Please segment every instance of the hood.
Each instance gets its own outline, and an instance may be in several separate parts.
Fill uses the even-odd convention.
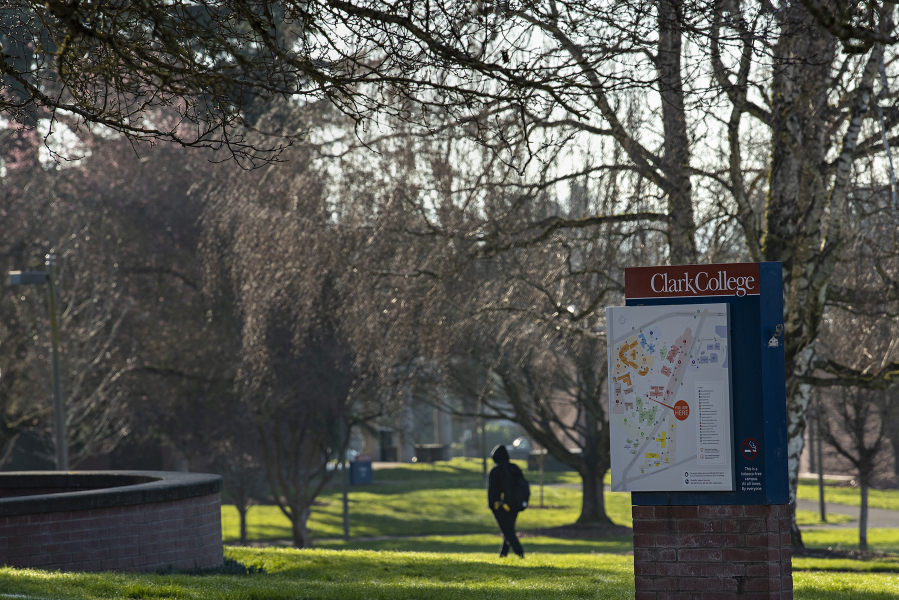
[[[494,448],[492,454],[493,461],[497,463],[505,462],[509,462],[510,458],[507,450],[504,445],[499,445]]]

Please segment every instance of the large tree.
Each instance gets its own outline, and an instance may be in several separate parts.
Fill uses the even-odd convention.
[[[42,5],[21,0],[4,11],[3,108],[25,121],[42,110],[69,112],[134,136],[168,139],[187,145],[227,145],[236,156],[272,158],[282,142],[246,137],[247,128],[260,128],[286,141],[306,131],[306,125],[257,120],[258,102],[278,97],[326,98],[357,121],[359,136],[367,139],[384,114],[435,133],[456,125],[523,180],[534,184],[543,164],[562,147],[576,145],[634,175],[623,195],[638,194],[642,201],[637,212],[629,202],[579,220],[544,214],[515,229],[502,228],[502,215],[483,208],[495,220],[465,239],[429,216],[429,199],[411,196],[406,206],[424,220],[422,232],[453,240],[456,259],[477,244],[476,254],[537,243],[556,231],[627,221],[662,230],[667,248],[660,259],[675,264],[710,259],[734,221],[744,233],[730,255],[784,263],[786,347],[791,479],[794,490],[810,390],[818,366],[839,377],[861,377],[855,370],[813,354],[828,302],[846,302],[846,292],[831,284],[840,254],[855,232],[846,221],[856,177],[852,166],[863,156],[882,155],[898,119],[893,110],[871,111],[875,91],[888,83],[893,40],[892,4],[872,2],[861,8],[838,1],[833,16],[816,0],[776,7],[768,3],[595,0],[457,3],[438,0],[400,4],[369,0],[188,2],[66,3],[56,0]],[[149,107],[168,107],[171,117],[140,119]],[[887,367],[872,378],[886,381],[893,372]],[[426,273],[420,262],[402,273]],[[889,278],[864,293],[890,286]]]
[[[307,524],[314,501],[337,472],[331,463],[344,457],[352,429],[382,413],[379,391],[373,388],[368,350],[354,344],[351,330],[364,324],[351,316],[354,308],[344,300],[359,237],[366,235],[353,214],[328,194],[328,175],[310,146],[290,150],[291,166],[272,164],[261,170],[235,172],[223,181],[211,184],[203,224],[207,283],[215,293],[233,296],[237,319],[234,334],[240,345],[240,363],[234,380],[243,405],[242,413],[251,417],[270,490],[281,511],[291,520],[294,545],[301,548],[311,545]],[[285,105],[263,117],[268,120],[305,118],[322,119],[320,114],[299,115]]]
[[[820,335],[829,304],[845,302],[845,290],[832,286],[840,260],[852,260],[854,253],[846,251],[864,231],[864,220],[858,219],[858,211],[871,210],[861,205],[858,193],[870,184],[859,177],[857,162],[882,151],[895,117],[874,121],[875,84],[886,85],[885,76],[877,77],[886,52],[882,44],[872,44],[862,53],[839,56],[839,41],[801,5],[794,4],[772,14],[778,35],[768,44],[758,38],[759,29],[767,26],[764,13],[753,17],[749,10],[733,12],[733,6],[722,3],[714,18],[711,50],[715,75],[732,108],[727,130],[731,190],[736,207],[735,216],[743,230],[749,255],[753,260],[782,261],[784,277],[788,424],[791,502],[794,498],[811,389],[809,384],[818,366],[841,378],[854,372],[816,355],[815,344]],[[769,132],[771,153],[767,167],[768,185],[761,199],[743,181],[746,166],[741,147],[741,116],[748,115]],[[872,6],[869,17],[885,35],[892,32],[892,9]],[[771,52],[764,71],[753,66],[753,48],[762,44]],[[880,211],[889,205],[889,197],[881,193],[872,198]],[[802,546],[800,534],[793,520],[794,545]],[[867,280],[871,291],[890,282]],[[889,368],[874,377],[889,377]],[[723,57],[730,54],[729,66]],[[881,97],[890,92],[881,88]]]

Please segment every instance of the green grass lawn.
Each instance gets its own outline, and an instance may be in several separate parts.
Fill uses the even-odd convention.
[[[413,536],[494,533],[497,525],[487,507],[485,485],[479,461],[472,459],[455,459],[451,462],[407,465],[376,471],[374,484],[351,487],[349,498],[351,537],[390,536]],[[540,491],[535,473],[527,473],[532,485],[531,508],[521,514],[517,525],[520,530],[551,527],[573,523],[580,513],[581,494],[576,473],[547,473],[543,492],[545,508],[539,508]],[[309,525],[313,538],[338,538],[343,536],[342,496],[339,490],[329,490],[320,496],[318,504],[313,510]],[[252,541],[290,538],[291,532],[288,520],[276,506],[254,506],[248,513],[248,538]],[[616,524],[631,526],[630,494],[605,493],[606,512]],[[237,510],[225,504],[222,515],[224,540],[228,542],[239,540],[239,523]]]
[[[468,488],[430,489],[411,489],[401,485],[381,485],[352,489],[349,498],[351,537],[485,533],[496,532],[496,524],[486,504],[485,490]],[[520,514],[517,527],[522,530],[572,524],[580,513],[581,491],[569,488],[545,487],[544,502],[548,508],[540,509],[536,505]],[[288,520],[276,506],[254,506],[248,512],[248,536],[250,540],[290,539],[291,532]],[[314,508],[309,524],[313,538],[334,538],[343,536],[342,497],[337,491],[321,495],[320,505]],[[606,493],[606,513],[618,524],[631,526],[630,498],[628,494]],[[239,540],[239,523],[237,511],[233,506],[225,505],[222,510],[223,534],[225,542]]]
[[[860,490],[856,488],[825,485],[825,501],[852,506],[860,506]],[[870,489],[869,494],[869,507],[899,511],[899,490],[880,490]],[[818,483],[803,483],[808,480],[801,480],[797,490],[798,499],[817,501],[819,497]]]
[[[395,552],[228,548],[227,555],[248,565],[263,566],[268,573],[244,576],[220,575],[204,576],[100,573],[90,574],[0,568],[0,598],[52,598],[62,600],[104,600],[113,598],[203,600],[423,600],[489,599],[494,600],[626,600],[634,597],[633,557],[611,554],[532,554],[524,560],[499,558],[483,553],[458,554]],[[871,568],[862,572],[818,572],[810,562],[808,571],[794,572],[795,599],[802,600],[893,600],[899,596],[899,577],[894,573],[880,573]],[[850,571],[857,561],[843,561],[842,567]]]
[[[891,556],[890,557],[868,560],[825,558],[793,557],[792,566],[794,572],[849,572],[872,573],[880,572],[899,573],[899,557]]]
[[[467,535],[444,535],[394,539],[356,540],[344,541],[332,540],[317,542],[314,547],[341,550],[402,551],[452,553],[483,553],[492,555],[498,553],[501,543],[501,538],[498,532]],[[633,549],[632,536],[618,536],[601,539],[579,540],[540,536],[529,536],[525,533],[520,539],[527,554],[551,554],[596,553],[619,554],[630,553]]]
[[[846,523],[855,521],[856,519],[849,515],[837,513],[831,513],[827,514],[825,523],[820,520],[820,515],[817,511],[797,509],[797,522],[800,526],[807,525],[819,525],[830,524],[830,525]]]
[[[373,485],[351,487],[350,499],[351,541],[342,541],[342,497],[338,490],[326,490],[313,512],[309,524],[316,547],[324,548],[364,550],[407,550],[450,553],[493,552],[498,544],[497,528],[485,500],[484,481],[479,460],[456,459],[434,464],[410,464],[377,471]],[[549,508],[539,509],[539,485],[532,485],[532,507],[519,517],[519,531],[574,523],[579,514],[581,495],[577,474],[569,472],[551,472],[545,476],[544,503]],[[255,506],[248,512],[249,541],[289,540],[291,533],[289,522],[276,506]],[[629,538],[577,542],[547,538],[526,538],[524,542],[536,551],[551,553],[628,552],[632,546]],[[838,530],[804,530],[805,544],[812,548],[858,548],[858,530],[850,528]],[[625,493],[605,493],[606,511],[616,524],[631,526],[630,495]],[[899,552],[899,531],[881,529],[869,531],[869,546],[876,551]],[[239,537],[237,511],[226,504],[222,512],[224,541],[234,543]],[[799,510],[797,516],[800,526],[820,524],[816,511]],[[827,518],[830,524],[852,521],[851,516],[831,513]],[[889,491],[878,494],[885,504],[898,498],[899,492]],[[854,489],[829,487],[827,492],[854,493]],[[800,488],[801,494],[817,487],[804,483]],[[404,539],[358,540],[384,536]],[[537,474],[528,472],[529,479],[535,483]]]
[[[464,598],[502,600],[628,599],[634,597],[632,558],[618,555],[584,554],[533,556],[524,561],[499,558],[484,554],[449,555],[432,553],[402,553],[386,552],[272,549],[231,549],[227,553],[244,563],[264,566],[267,574],[244,576],[191,576],[58,573],[0,568],[0,595],[83,600],[114,598],[168,598],[207,600],[294,600],[308,598],[318,600],[456,600]]]
[[[496,532],[496,525],[486,505],[485,485],[479,460],[457,458],[452,461],[432,464],[405,464],[375,472],[375,484],[350,487],[351,537],[455,535]],[[571,472],[549,472],[545,474],[544,509],[538,508],[540,492],[536,473],[528,472],[532,485],[531,507],[520,516],[518,526],[520,530],[551,527],[573,523],[580,513],[581,495],[579,476]],[[342,498],[340,491],[328,489],[319,499],[319,504],[313,510],[309,525],[314,539],[339,538],[343,535]],[[255,506],[248,512],[248,536],[251,541],[289,539],[291,535],[290,523],[277,506]],[[617,524],[631,527],[631,506],[629,493],[605,493],[607,515]],[[239,540],[239,523],[237,510],[226,504],[222,512],[224,541],[233,542]],[[819,524],[818,514],[813,511],[800,510],[797,517],[800,525]],[[853,520],[850,516],[833,514],[828,517],[829,524]]]
[[[803,543],[809,548],[819,549],[828,548],[847,550],[858,548],[858,530],[854,528],[844,529],[807,529],[802,531]],[[870,550],[886,552],[899,553],[899,528],[876,528],[867,530],[868,545]]]
[[[441,490],[437,493],[420,491],[416,492],[395,491],[391,493],[358,492],[354,490],[350,493],[351,537],[400,536],[425,536],[496,532],[496,524],[482,499],[484,493],[479,490]],[[532,508],[521,514],[518,524],[520,531],[573,523],[579,514],[580,491],[563,488],[546,488],[545,497],[546,509]],[[277,506],[253,506],[248,513],[248,537],[250,541],[291,539],[290,523]],[[316,507],[309,522],[314,539],[342,538],[342,499],[339,493],[328,493],[322,499],[324,506]],[[631,526],[630,499],[628,494],[606,493],[606,511],[616,524]],[[237,510],[231,505],[223,505],[222,510],[223,538],[226,543],[239,540],[239,522]],[[820,524],[819,515],[813,511],[800,510],[797,516],[800,525]],[[830,514],[827,519],[830,524],[852,521],[848,515]]]
[[[630,535],[596,540],[574,540],[528,535],[527,530],[571,523],[579,514],[580,490],[572,473],[548,473],[544,500],[549,509],[530,508],[519,517],[527,559],[495,557],[501,541],[486,503],[483,479],[478,461],[458,460],[434,465],[409,465],[377,472],[375,485],[355,487],[350,492],[351,532],[356,539],[342,542],[342,508],[340,491],[328,490],[310,521],[317,548],[310,550],[226,547],[226,556],[246,564],[263,567],[267,573],[247,576],[223,575],[98,574],[68,573],[0,567],[0,598],[31,598],[69,600],[103,600],[112,598],[202,600],[419,600],[480,599],[503,600],[634,599],[632,544]],[[899,595],[899,557],[870,561],[794,558],[795,598],[801,600],[895,600]],[[289,539],[290,527],[276,506],[258,506],[250,509],[250,538],[260,540]],[[804,539],[809,548],[857,548],[856,529],[804,530]],[[616,523],[631,526],[630,495],[606,493],[607,512]],[[899,529],[870,529],[869,540],[872,549],[899,553]],[[226,540],[237,539],[237,512],[231,505],[223,507],[223,529]],[[817,523],[816,512],[799,511],[800,523]],[[532,486],[532,504],[538,504],[539,489]]]

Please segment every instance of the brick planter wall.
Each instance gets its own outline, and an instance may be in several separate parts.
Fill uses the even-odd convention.
[[[705,506],[633,506],[634,558],[636,600],[793,600],[790,534],[790,514],[788,505],[751,506],[735,505],[709,505]]]
[[[220,566],[223,561],[221,519],[220,477],[207,475],[154,473],[157,477],[148,482],[103,489],[13,497],[0,500],[0,565],[83,571],[152,571],[171,566],[177,568],[206,568]],[[0,483],[16,488],[16,482],[3,473]],[[51,486],[58,489],[84,488],[76,481],[71,487]],[[74,474],[56,476],[78,478]],[[134,475],[119,474],[120,478]]]

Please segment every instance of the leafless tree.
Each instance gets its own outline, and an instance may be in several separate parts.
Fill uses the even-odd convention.
[[[889,210],[889,195],[870,195],[870,182],[861,181],[859,163],[870,163],[872,156],[881,154],[896,122],[891,114],[878,121],[872,107],[895,93],[888,90],[886,75],[879,76],[887,49],[878,41],[856,49],[864,52],[839,56],[840,39],[853,45],[851,36],[839,39],[805,7],[816,2],[795,3],[773,13],[725,1],[716,5],[710,37],[711,60],[716,81],[731,107],[727,130],[730,190],[735,207],[734,216],[743,230],[750,259],[783,262],[784,273],[788,423],[791,501],[794,497],[812,382],[820,368],[848,384],[862,373],[833,358],[816,357],[815,350],[830,305],[858,304],[862,296],[883,294],[891,286],[889,278],[874,277],[847,302],[847,291],[840,283],[840,262],[854,260],[857,241],[865,237],[866,227],[859,218],[856,189],[880,204],[876,211]],[[770,133],[770,161],[763,172],[768,173],[768,190],[762,194],[744,179],[748,163],[743,152],[743,114]],[[881,41],[893,34],[893,10],[889,5],[871,6],[869,23]],[[868,378],[874,386],[892,371],[888,360],[875,359],[885,368]],[[802,547],[801,535],[794,519],[793,546]],[[769,39],[762,33],[773,25],[776,33]],[[877,169],[877,178],[883,186],[883,170]]]
[[[257,405],[257,424],[266,476],[279,507],[291,522],[294,545],[300,548],[311,546],[307,524],[314,502],[335,472],[332,462],[341,460],[348,442],[351,414],[350,402],[354,376],[351,357],[331,332],[319,330],[308,334],[299,350],[291,350],[291,343],[284,343],[292,337],[289,330],[272,334],[282,338],[279,349],[275,340],[269,342],[273,347],[270,362],[273,371],[271,383],[265,386],[259,396],[251,397],[251,401]]]
[[[271,490],[282,511],[292,521],[294,544],[306,548],[310,543],[307,523],[314,501],[335,473],[330,462],[344,455],[350,429],[382,413],[378,392],[372,388],[370,355],[352,343],[351,329],[362,324],[346,317],[354,308],[346,302],[347,279],[351,279],[351,260],[364,229],[328,193],[328,176],[309,145],[292,151],[292,165],[273,164],[260,171],[238,172],[208,191],[209,204],[204,217],[204,241],[210,287],[233,291],[240,325],[241,361],[235,383],[258,432],[264,467]],[[267,115],[266,119],[296,119],[296,114],[288,106]]]
[[[239,545],[246,545],[248,540],[247,515],[254,502],[266,497],[268,489],[260,449],[254,447],[255,437],[250,437],[244,432],[233,432],[233,435],[220,440],[217,450],[217,456],[212,465],[215,472],[223,477],[223,486],[239,515]]]
[[[851,388],[841,388],[825,404],[829,409],[829,414],[820,420],[823,440],[852,465],[857,474],[861,497],[859,517],[859,549],[865,552],[868,548],[867,539],[868,515],[868,495],[877,469],[887,442],[887,421],[882,418],[893,410],[889,403],[893,400],[891,395],[881,391],[870,391]]]
[[[661,233],[629,222],[590,218],[604,208],[623,202],[619,190],[627,191],[631,176],[629,170],[603,166],[583,169],[584,176],[573,182],[554,171],[552,162],[545,163],[536,183],[523,184],[509,164],[488,150],[469,152],[467,142],[451,131],[425,137],[396,131],[373,146],[379,154],[364,161],[352,152],[341,158],[339,193],[370,209],[363,244],[356,254],[348,289],[356,344],[377,349],[379,364],[404,366],[402,373],[426,379],[467,399],[467,416],[489,414],[516,421],[551,454],[581,473],[584,484],[581,524],[606,522],[601,481],[608,468],[608,427],[604,391],[605,374],[604,305],[619,301],[623,291],[621,267],[659,250]],[[436,393],[430,401],[444,410],[457,410]],[[640,212],[641,199],[633,196],[633,212]]]
[[[139,156],[128,142],[117,135],[81,135],[71,140],[73,151],[81,159],[60,164],[40,152],[41,143],[36,131],[15,128],[0,135],[3,168],[0,237],[5,269],[43,269],[43,255],[55,248],[60,257],[64,393],[71,404],[70,417],[72,436],[87,436],[70,440],[75,460],[92,453],[106,454],[121,436],[159,441],[174,453],[179,468],[200,468],[214,430],[210,414],[218,411],[219,400],[233,388],[235,353],[233,336],[228,333],[227,309],[202,295],[202,264],[197,255],[199,199],[190,195],[190,188],[217,169],[203,157],[179,155],[174,147],[141,148]],[[0,328],[5,358],[16,359],[0,376],[0,383],[9,393],[10,420],[20,430],[47,431],[51,413],[47,357],[47,311],[44,288],[7,288],[0,300],[5,326]]]
[[[81,196],[85,188],[84,173],[76,170],[46,170],[39,164],[36,140],[8,150],[6,156],[20,159],[8,161],[4,202],[3,237],[10,245],[12,259],[8,266],[20,269],[43,270],[44,254],[55,253],[58,258],[58,275],[61,366],[71,464],[76,465],[84,458],[109,451],[128,430],[124,409],[126,398],[124,381],[134,366],[134,348],[121,330],[130,308],[130,301],[122,289],[119,268],[123,231],[121,223],[104,210],[102,201],[86,201]],[[9,374],[13,377],[27,377],[32,384],[19,392],[27,396],[44,424],[51,406],[52,391],[49,358],[50,349],[46,289],[42,286],[14,290],[15,317],[8,325],[29,339],[20,346],[33,372],[27,375],[14,368]]]
[[[623,196],[639,195],[643,204],[624,203],[579,219],[536,211],[514,224],[490,207],[489,193],[472,199],[468,211],[481,206],[489,224],[460,237],[452,228],[458,219],[448,212],[436,220],[410,182],[404,204],[410,215],[379,231],[408,229],[448,243],[402,249],[417,265],[395,263],[388,270],[421,279],[458,272],[466,258],[536,244],[563,230],[627,223],[662,233],[666,250],[658,257],[673,264],[706,260],[718,254],[721,231],[742,230],[740,248],[727,250],[749,259],[783,262],[791,488],[795,490],[811,384],[820,371],[839,378],[889,381],[892,366],[871,375],[814,355],[828,304],[846,302],[846,293],[833,278],[843,251],[857,233],[848,220],[855,161],[884,156],[899,118],[883,101],[892,97],[893,5],[875,2],[858,9],[838,1],[831,16],[814,0],[780,6],[723,1],[710,4],[605,0],[455,3],[437,0],[397,5],[376,0],[254,3],[241,0],[227,3],[130,2],[126,11],[117,3],[14,3],[4,14],[4,47],[11,60],[0,63],[7,86],[3,108],[25,120],[43,111],[68,112],[136,137],[168,139],[187,145],[227,145],[235,155],[271,160],[284,144],[309,130],[301,120],[259,120],[260,103],[282,97],[327,100],[354,119],[366,144],[391,117],[435,135],[457,126],[509,171],[494,181],[539,186],[544,168],[564,146],[589,147],[602,164],[634,175]],[[453,259],[436,271],[428,266],[436,247]],[[896,290],[887,276],[861,294]],[[172,117],[137,119],[159,105],[170,110]],[[248,138],[250,128],[275,136]],[[365,334],[383,333],[383,325],[371,326]],[[794,543],[802,545],[798,527],[794,527]],[[521,194],[523,203],[537,194]]]
[[[878,11],[884,8],[875,3],[861,4],[839,0],[828,5],[815,0],[802,0],[802,4],[815,19],[834,36],[840,40],[845,53],[864,53],[871,49],[874,44],[890,45],[896,43],[897,37],[889,35],[881,28],[874,17]]]

